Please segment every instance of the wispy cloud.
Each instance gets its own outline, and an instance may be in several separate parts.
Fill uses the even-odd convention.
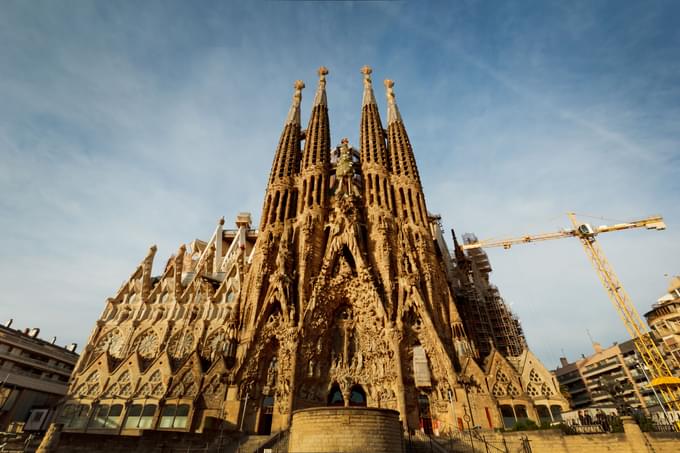
[[[0,221],[0,275],[2,316],[16,318],[19,325],[39,325],[46,334],[82,344],[108,296],[116,290],[153,242],[159,244],[158,268],[180,243],[209,235],[218,217],[249,209],[258,218],[269,168],[295,79],[304,78],[303,109],[306,113],[316,85],[315,69],[322,64],[330,68],[328,91],[334,142],[345,136],[357,142],[361,95],[360,66],[372,64],[377,88],[384,77],[396,80],[397,97],[416,152],[430,210],[442,213],[445,224],[486,237],[557,229],[568,224],[562,212],[570,210],[627,218],[662,212],[670,227],[665,233],[627,232],[601,241],[642,312],[663,292],[667,273],[679,273],[678,153],[680,112],[679,67],[680,34],[673,25],[679,9],[672,3],[620,8],[618,4],[504,5],[498,8],[483,3],[440,5],[427,10],[408,3],[310,3],[294,8],[286,2],[187,5],[180,2],[124,3],[80,3],[66,7],[50,3],[5,2],[0,20]],[[490,251],[495,281],[522,319],[531,345],[552,366],[562,349],[572,358],[589,348],[585,328],[605,344],[626,336],[576,241],[559,241],[506,251]]]

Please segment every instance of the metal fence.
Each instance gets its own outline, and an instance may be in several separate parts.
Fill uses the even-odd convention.
[[[508,440],[501,436],[489,436],[473,430],[455,431],[438,436],[427,435],[420,432],[404,434],[404,453],[411,453],[512,453],[518,452],[531,453],[530,441],[526,435],[514,440]]]

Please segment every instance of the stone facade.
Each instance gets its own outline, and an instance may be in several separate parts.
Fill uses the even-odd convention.
[[[303,131],[299,112],[304,84],[298,81],[272,165],[258,231],[251,229],[249,215],[239,215],[236,230],[225,230],[221,220],[210,240],[182,245],[159,276],[151,276],[155,246],[105,307],[78,365],[60,419],[64,432],[138,436],[149,430],[200,433],[223,429],[265,433],[289,427],[294,410],[331,405],[361,405],[398,411],[403,427],[444,432],[469,423],[487,428],[503,426],[502,408],[517,418],[550,419],[567,406],[549,372],[528,349],[498,351],[491,338],[469,338],[453,290],[469,277],[448,252],[437,218],[428,213],[412,147],[395,100],[392,81],[385,81],[388,102],[387,125],[384,129],[373,92],[370,68],[364,67],[359,150],[344,141],[332,148],[325,86],[328,70],[321,68],[309,123]],[[480,356],[478,341],[493,345]]]

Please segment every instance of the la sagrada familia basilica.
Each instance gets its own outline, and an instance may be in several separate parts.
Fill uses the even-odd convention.
[[[394,83],[386,79],[387,121],[384,128],[373,91],[370,68],[364,66],[359,145],[355,147],[344,138],[336,147],[331,144],[326,89],[327,69],[321,68],[307,128],[301,122],[302,81],[295,81],[293,99],[274,156],[258,228],[254,230],[249,213],[238,214],[235,229],[227,229],[221,219],[209,241],[197,240],[179,247],[157,277],[151,273],[156,249],[154,245],[120,289],[108,300],[74,372],[67,398],[45,441],[110,438],[151,436],[161,431],[208,436],[220,430],[265,434],[287,428],[295,410],[323,406],[362,406],[397,410],[404,428],[436,433],[479,426],[484,429],[510,426],[527,418],[539,423],[558,419],[568,406],[552,376],[527,347],[518,322],[489,280],[490,266],[484,252],[464,253],[454,238],[454,254],[450,254],[438,217],[428,211],[412,146],[395,100]]]

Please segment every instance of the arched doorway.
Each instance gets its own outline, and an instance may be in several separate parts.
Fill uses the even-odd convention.
[[[420,422],[420,427],[423,432],[428,435],[433,433],[432,421],[430,409],[430,405],[428,396],[424,394],[420,394],[418,397],[418,403]]]
[[[350,406],[365,407],[367,406],[366,395],[363,389],[360,385],[354,385],[351,389],[349,404]]]
[[[327,402],[327,406],[344,406],[344,399],[339,385],[336,383],[332,386],[328,395]]]

